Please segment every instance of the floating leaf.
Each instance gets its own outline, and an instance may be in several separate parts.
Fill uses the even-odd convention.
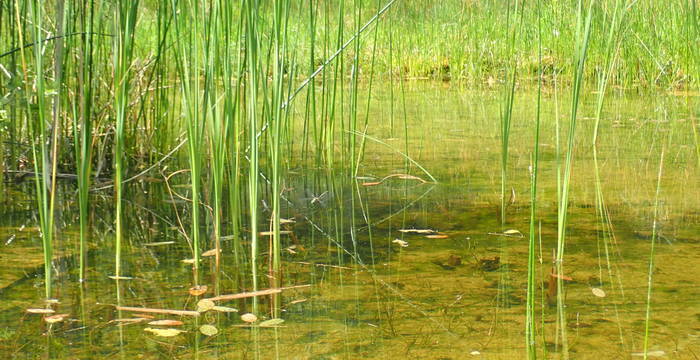
[[[199,330],[201,333],[207,336],[212,336],[217,334],[218,333],[218,329],[214,326],[206,324],[200,327]]]
[[[431,234],[437,232],[431,229],[399,229],[398,231],[402,233],[407,233],[426,234]]]
[[[33,308],[32,308],[25,310],[29,313],[36,314],[52,314],[56,312],[52,309]]]
[[[247,313],[242,315],[241,316],[241,320],[248,323],[252,323],[257,321],[258,320],[257,316],[251,313]]]
[[[227,313],[230,312],[238,312],[238,309],[233,308],[224,306],[215,306],[210,310]]]
[[[165,319],[166,320],[158,320],[152,321],[148,323],[149,325],[162,326],[180,326],[184,324],[182,321]]]
[[[402,247],[408,247],[409,245],[409,243],[403,240],[399,239],[396,239],[391,242],[394,243],[395,243]]]
[[[191,287],[189,290],[189,294],[193,296],[199,296],[204,294],[207,292],[208,288],[206,285],[198,285]]]
[[[510,229],[503,232],[504,235],[510,236],[514,236],[523,237],[523,234],[519,231],[514,229]]]
[[[217,249],[211,249],[207,251],[206,251],[201,254],[202,257],[208,257],[215,256],[217,252]],[[221,251],[220,249],[219,252]]]
[[[431,235],[427,235],[424,237],[431,239],[444,239],[449,237],[448,235],[442,234],[435,234]]]
[[[68,316],[70,315],[68,314],[55,314],[57,315],[53,315],[45,317],[44,316],[44,321],[50,324],[51,324],[62,321]]]
[[[383,182],[364,182],[360,184],[363,186],[368,186],[366,187],[372,186],[376,186],[381,184]]]
[[[260,327],[270,327],[275,326],[281,324],[285,321],[284,319],[276,318],[272,319],[270,319],[262,322],[260,323],[259,324]]]
[[[595,295],[597,297],[602,297],[600,298],[606,297],[606,295],[605,291],[599,288],[592,288],[591,290],[594,296]]]
[[[166,337],[173,337],[178,335],[182,333],[186,331],[172,328],[163,329],[155,328],[145,328],[144,331],[152,333],[157,336]]]
[[[204,312],[214,308],[215,304],[212,300],[206,299],[201,299],[197,304],[197,311],[200,312]]]

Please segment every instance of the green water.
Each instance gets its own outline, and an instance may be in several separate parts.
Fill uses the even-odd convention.
[[[135,317],[134,313],[115,310],[114,305],[195,311],[198,299],[187,293],[192,284],[192,266],[182,262],[192,254],[180,227],[189,228],[188,175],[173,176],[166,187],[163,176],[188,165],[173,158],[126,187],[126,248],[123,254],[123,274],[134,279],[116,281],[109,278],[114,270],[112,189],[93,192],[87,282],[77,282],[78,216],[76,186],[70,179],[59,180],[55,269],[58,304],[51,305],[57,314],[69,314],[63,321],[48,325],[40,315],[26,313],[27,308],[44,308],[41,241],[38,232],[32,181],[6,176],[0,197],[0,357],[10,359],[398,359],[516,359],[525,357],[525,306],[527,279],[527,242],[530,212],[529,185],[536,94],[520,90],[515,106],[508,173],[513,195],[502,227],[500,216],[500,92],[467,90],[441,83],[414,83],[406,87],[405,100],[389,105],[389,89],[380,89],[370,103],[368,133],[391,147],[368,140],[357,180],[340,170],[315,166],[313,158],[301,166],[300,139],[291,144],[282,217],[296,220],[283,228],[293,233],[284,237],[282,286],[310,285],[276,294],[282,324],[274,328],[246,327],[239,315],[253,310],[251,299],[223,301],[218,304],[239,309],[238,313],[207,312],[198,317],[151,314],[157,319],[181,319],[183,334],[164,338],[144,331],[149,320],[131,324],[114,320]],[[566,338],[571,359],[636,358],[643,345],[655,187],[661,152],[665,149],[659,212],[659,237],[654,258],[649,349],[662,358],[693,359],[700,356],[700,174],[690,120],[697,115],[697,97],[617,92],[609,96],[600,131],[598,152],[601,186],[610,223],[605,225],[596,214],[594,165],[591,147],[595,94],[586,94],[579,115],[564,266],[566,276],[565,299]],[[569,106],[568,91],[544,93],[539,192],[536,305],[537,348],[542,359],[563,356],[556,308],[546,297],[557,225],[557,116],[565,140]],[[248,233],[238,239],[224,238],[220,273],[214,272],[213,257],[204,257],[202,279],[210,290],[202,297],[251,291]],[[406,153],[434,176],[438,183],[426,183],[413,179],[390,178],[375,187],[362,185],[392,174],[409,174],[428,180],[428,176],[398,153]],[[271,296],[259,297],[258,318],[272,318]],[[447,237],[436,238],[400,233],[399,229],[433,229]],[[264,238],[259,273],[267,274],[268,244]],[[219,333],[209,338],[198,331],[202,324],[214,325]],[[262,219],[269,219],[270,193],[263,193]],[[497,235],[506,230],[519,230],[525,237]],[[605,291],[605,297],[594,296],[593,288]],[[404,248],[395,239],[408,242]]]

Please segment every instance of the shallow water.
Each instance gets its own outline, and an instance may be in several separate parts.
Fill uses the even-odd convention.
[[[249,299],[220,302],[240,313],[207,312],[196,318],[152,314],[157,319],[181,319],[185,333],[167,339],[144,331],[147,322],[125,323],[114,320],[134,317],[133,313],[115,310],[113,305],[194,310],[199,299],[187,294],[192,282],[191,266],[180,261],[192,257],[185,237],[179,232],[180,222],[188,230],[189,204],[171,195],[158,172],[127,187],[127,246],[123,255],[123,273],[132,280],[114,281],[113,216],[111,190],[93,193],[88,278],[82,286],[76,281],[78,216],[74,183],[61,181],[56,240],[56,312],[70,315],[63,321],[49,325],[25,309],[44,307],[41,245],[30,181],[3,183],[0,210],[0,288],[0,354],[2,358],[109,359],[199,358],[369,359],[512,359],[525,357],[525,309],[530,208],[529,185],[536,93],[519,91],[512,132],[507,189],[514,194],[503,227],[500,220],[500,187],[499,92],[466,90],[443,83],[414,83],[406,88],[405,101],[389,106],[389,90],[381,89],[371,101],[368,132],[392,148],[368,140],[356,181],[339,171],[294,164],[285,179],[284,217],[297,221],[285,228],[294,232],[284,238],[282,286],[311,285],[260,298],[256,305]],[[591,147],[595,94],[587,94],[579,114],[563,270],[571,279],[565,286],[565,332],[559,328],[557,310],[546,297],[557,228],[557,115],[560,120],[562,149],[568,126],[568,90],[557,93],[552,89],[544,93],[538,209],[537,288],[536,318],[540,356],[553,359],[562,355],[563,336],[571,359],[635,358],[643,347],[656,180],[663,148],[664,158],[658,221],[659,233],[653,267],[649,348],[662,358],[693,359],[700,356],[700,187],[691,122],[698,100],[663,94],[614,93],[608,98],[598,145],[598,167],[609,224],[602,222],[596,212],[595,169]],[[221,273],[213,271],[213,258],[203,259],[202,280],[210,288],[205,297],[251,290],[248,235],[238,239],[224,238]],[[253,311],[262,319],[271,318],[271,302],[280,304],[282,324],[275,328],[244,327],[239,314]],[[392,174],[408,173],[426,180],[428,176],[397,153],[405,152],[435,177],[437,184],[393,177],[375,186],[361,185]],[[398,229],[434,229],[447,237],[434,239],[420,234],[402,234]],[[171,178],[172,191],[187,197],[186,176]],[[261,275],[267,272],[268,248],[265,240],[259,260]],[[198,331],[202,324],[216,325],[218,334],[209,338]],[[525,237],[498,235],[509,229],[519,230]],[[593,289],[603,289],[606,297],[595,296]],[[405,248],[393,240],[398,238],[408,243]],[[149,246],[167,240],[174,244]],[[177,160],[166,165],[178,169]]]

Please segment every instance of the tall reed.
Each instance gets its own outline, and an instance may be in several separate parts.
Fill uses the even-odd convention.
[[[559,194],[557,214],[557,236],[556,269],[558,275],[564,274],[563,261],[565,252],[567,221],[569,197],[577,119],[585,66],[588,51],[593,13],[593,6],[596,1],[591,1],[586,12],[583,0],[579,0],[577,7],[577,18],[574,66],[574,72],[567,144],[563,177],[558,194]],[[565,313],[563,279],[561,275],[556,278],[557,284],[557,307],[559,328],[561,333],[564,358],[568,358],[568,341],[566,333],[566,317]]]
[[[139,5],[139,0],[122,0],[115,7],[115,33],[113,38],[114,88],[115,127],[114,144],[114,167],[115,173],[114,177],[115,197],[116,208],[115,213],[115,274],[118,279],[121,275],[121,255],[123,236],[123,181],[125,173],[125,167],[124,158],[126,154],[125,143],[125,125],[127,120],[130,89],[130,81],[131,65],[135,41],[134,36]]]
[[[655,262],[654,263],[658,230],[659,208],[659,201],[664,162],[665,146],[661,151],[659,164],[654,202],[651,243],[649,257],[649,261],[647,277],[647,291],[645,315],[645,325],[643,347],[643,356],[645,360],[649,357],[648,349],[649,347],[650,329],[651,309],[652,293],[653,277]]]
[[[56,122],[48,123],[44,65],[43,10],[42,1],[33,0],[28,3],[30,13],[32,38],[34,43],[33,50],[33,62],[35,74],[34,85],[36,92],[36,114],[27,100],[27,117],[33,162],[36,196],[39,218],[40,235],[42,239],[44,266],[45,296],[51,298],[53,291],[52,267],[53,253],[55,189],[55,179],[57,159],[56,152],[58,130]],[[20,8],[19,1],[15,0],[15,14],[19,32],[20,55],[24,74],[25,96],[31,98],[30,81],[28,77],[28,68],[25,56],[25,40],[20,19]]]
[[[506,200],[507,175],[509,152],[509,143],[516,83],[518,71],[518,58],[515,51],[517,35],[521,28],[524,11],[522,10],[520,0],[516,0],[512,6],[509,0],[506,30],[507,42],[508,66],[506,70],[507,76],[504,89],[503,102],[501,107],[500,126],[501,154],[501,224],[505,226],[506,218],[506,209],[508,200]]]
[[[539,167],[540,129],[543,67],[542,69],[542,31],[541,8],[541,1],[537,0],[536,9],[538,16],[538,22],[537,26],[538,32],[538,80],[534,136],[534,148],[531,163],[531,177],[530,196],[531,202],[529,232],[528,256],[527,290],[526,313],[526,323],[525,336],[528,359],[533,360],[537,358],[536,334],[535,319],[536,261],[536,239],[537,193],[537,184]]]
[[[246,105],[247,131],[250,149],[249,155],[250,163],[248,175],[248,206],[250,221],[250,261],[253,291],[258,289],[257,259],[258,255],[258,209],[259,193],[258,178],[259,174],[258,111],[258,93],[261,74],[259,74],[259,63],[258,4],[257,0],[245,0],[243,10],[245,21],[245,44],[246,80],[245,84],[246,98]],[[253,298],[253,311],[256,312],[258,303],[257,298]]]
[[[82,61],[79,68],[80,105],[74,120],[75,155],[77,166],[78,190],[78,197],[80,216],[80,236],[79,277],[81,281],[85,281],[87,240],[89,231],[88,227],[89,207],[89,190],[91,181],[92,157],[92,124],[93,110],[92,112],[93,96],[93,45],[94,1],[88,1],[82,3],[80,22],[84,34],[81,38]]]

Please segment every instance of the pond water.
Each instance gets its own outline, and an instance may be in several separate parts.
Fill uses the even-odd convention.
[[[122,251],[123,273],[133,279],[114,281],[113,193],[110,189],[93,192],[87,282],[77,282],[78,216],[76,186],[70,179],[59,180],[55,269],[56,314],[68,314],[63,320],[49,325],[40,315],[27,313],[27,308],[44,308],[43,265],[32,182],[6,178],[0,194],[0,358],[26,359],[275,359],[524,359],[530,203],[530,168],[534,137],[536,92],[519,91],[515,103],[506,186],[509,199],[504,225],[500,219],[501,188],[499,123],[501,92],[469,90],[445,83],[407,83],[404,98],[391,105],[389,87],[379,90],[370,102],[367,133],[384,144],[367,138],[365,153],[354,180],[347,172],[301,165],[298,142],[285,179],[283,217],[295,221],[285,225],[281,286],[290,287],[274,295],[216,302],[239,312],[208,311],[197,317],[118,311],[114,305],[193,311],[201,298],[252,290],[248,235],[223,238],[220,271],[215,271],[213,256],[202,259],[202,280],[209,292],[198,298],[187,293],[192,284],[191,251],[179,228],[189,229],[189,206],[186,174],[163,179],[175,169],[188,167],[175,158],[126,187],[126,248]],[[658,233],[651,274],[649,355],[675,359],[698,359],[700,352],[700,173],[691,123],[697,114],[697,97],[615,91],[608,97],[601,125],[595,163],[591,143],[595,118],[595,94],[586,94],[580,109],[573,163],[564,268],[566,280],[562,307],[549,298],[553,252],[557,241],[557,167],[564,159],[557,156],[557,117],[561,150],[565,150],[569,113],[569,91],[549,89],[543,95],[540,176],[538,186],[535,317],[538,353],[544,358],[568,356],[573,359],[637,358],[644,344],[657,178],[663,152],[663,167],[657,211]],[[164,327],[147,323],[161,318],[183,321],[180,334],[165,338],[143,329]],[[268,245],[265,237],[259,254],[261,290],[267,287]],[[251,311],[261,320],[248,327],[240,315]],[[598,215],[596,184],[605,203],[605,218]],[[269,328],[254,325],[276,316],[285,321]],[[269,220],[269,193],[264,191],[261,215]],[[203,324],[213,325],[219,332],[211,337],[199,331]],[[407,155],[438,180],[434,182],[400,153]],[[431,229],[434,236],[398,230]],[[425,181],[399,176],[378,180],[395,174],[410,174]],[[596,163],[601,179],[596,182]]]

